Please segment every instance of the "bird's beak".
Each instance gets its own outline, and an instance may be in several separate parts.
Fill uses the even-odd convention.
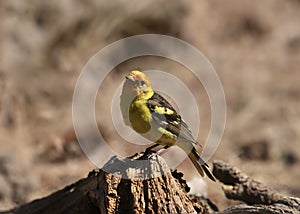
[[[135,79],[133,75],[127,75],[124,77],[128,80],[131,80],[129,81],[135,82]]]

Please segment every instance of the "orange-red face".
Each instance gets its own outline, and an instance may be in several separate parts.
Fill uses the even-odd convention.
[[[145,73],[142,72],[137,70],[134,70],[130,72],[129,75],[125,76],[126,77],[126,81],[125,84],[128,84],[128,87],[133,87],[131,88],[135,91],[136,95],[140,95],[140,94],[148,92],[150,89],[151,91],[151,84],[148,77],[147,77]]]

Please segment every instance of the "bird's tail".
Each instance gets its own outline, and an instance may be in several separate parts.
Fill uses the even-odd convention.
[[[209,167],[205,161],[200,157],[200,155],[197,150],[193,147],[191,151],[190,151],[188,155],[193,164],[194,165],[201,176],[204,176],[204,172],[211,180],[216,181],[214,176],[212,174],[209,169]]]

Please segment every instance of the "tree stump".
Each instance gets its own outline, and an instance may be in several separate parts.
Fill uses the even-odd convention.
[[[142,154],[138,154],[129,158],[123,158],[113,157],[99,170],[95,170],[89,173],[88,177],[77,182],[44,198],[36,200],[9,211],[4,212],[0,212],[2,214],[58,214],[62,213],[66,214],[83,213],[91,214],[98,213],[203,213],[210,214],[265,213],[269,214],[274,213],[300,213],[300,199],[298,198],[284,196],[248,176],[235,167],[221,161],[214,162],[213,173],[218,180],[223,183],[223,190],[227,198],[245,202],[242,204],[234,206],[219,212],[217,207],[210,199],[202,197],[188,195],[189,188],[186,183],[182,178],[183,174],[176,171],[171,172],[163,159],[157,155],[146,156]]]
[[[91,197],[95,205],[100,209],[101,213],[195,213],[195,210],[186,192],[184,187],[179,180],[173,177],[170,170],[163,159],[157,155],[152,155],[150,159],[142,158],[121,159],[114,157],[104,166],[100,172],[98,187],[93,196]]]
[[[32,202],[7,212],[1,213],[28,214],[32,214],[43,213],[47,214],[70,213],[86,213],[90,214],[99,213],[194,213],[199,212],[204,213],[204,209],[200,210],[199,206],[194,208],[193,204],[187,193],[188,188],[184,180],[181,179],[182,173],[175,172],[171,173],[163,158],[157,155],[153,155],[149,158],[139,154],[130,158],[119,158],[114,156],[106,163],[102,169],[90,172],[87,178],[81,180],[47,197]]]

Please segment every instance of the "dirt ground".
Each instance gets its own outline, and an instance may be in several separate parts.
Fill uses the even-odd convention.
[[[0,210],[10,209],[16,206],[47,195],[87,175],[95,167],[81,151],[72,129],[72,97],[76,81],[83,67],[92,56],[103,47],[119,39],[138,34],[149,33],[165,34],[177,37],[186,41],[198,48],[209,60],[218,74],[223,85],[227,104],[227,122],[222,142],[214,156],[209,161],[209,165],[214,160],[224,160],[238,167],[251,176],[285,194],[300,197],[300,160],[300,70],[300,0],[267,0],[258,2],[249,0],[205,1],[174,1],[160,0],[147,2],[118,0],[110,3],[101,0],[75,1],[32,1],[2,0],[0,4],[0,128]],[[191,77],[180,71],[181,67],[168,62],[155,63],[155,59],[140,59],[123,63],[108,76],[97,98],[96,114],[104,137],[115,145],[122,155],[129,155],[138,151],[123,148],[110,121],[110,110],[111,96],[122,82],[124,74],[131,68],[156,69],[178,71],[184,80],[190,82],[189,89],[198,94],[199,88]],[[222,209],[236,202],[227,200],[223,194],[220,185],[205,178],[207,185],[207,195]],[[199,95],[195,100],[206,103],[200,112],[204,134],[198,137],[201,142],[206,138],[210,124],[208,100]],[[178,167],[186,174],[188,180],[200,179],[194,170],[186,172],[190,163],[187,161]]]

